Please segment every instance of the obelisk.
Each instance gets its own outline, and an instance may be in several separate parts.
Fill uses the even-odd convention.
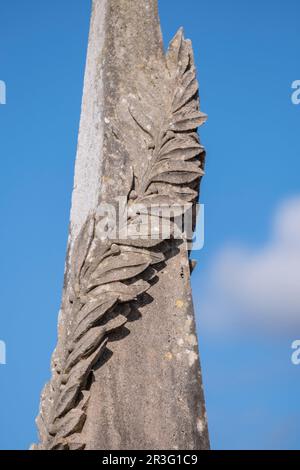
[[[71,215],[62,305],[59,317],[58,342],[52,361],[52,377],[42,393],[40,413],[37,420],[41,440],[35,449],[72,450],[120,450],[209,449],[209,443],[191,291],[189,255],[185,241],[161,234],[137,237],[134,229],[143,227],[143,211],[134,208],[144,206],[153,229],[163,219],[152,212],[152,207],[190,205],[194,206],[198,197],[199,182],[203,174],[204,152],[196,132],[205,119],[199,108],[198,87],[191,44],[179,29],[170,45],[168,52],[164,53],[156,0],[94,0],[92,10]],[[121,222],[116,221],[116,213],[125,215]]]

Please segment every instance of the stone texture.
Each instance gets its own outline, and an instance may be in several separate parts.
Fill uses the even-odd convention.
[[[117,206],[117,197],[125,197],[126,205],[135,215],[126,219],[126,227],[139,217],[134,211],[134,204],[140,201],[147,206],[152,202],[173,204],[187,202],[194,204],[198,194],[199,179],[202,175],[204,152],[194,132],[206,119],[199,110],[198,91],[190,42],[184,39],[182,31],[177,32],[166,57],[163,50],[156,0],[93,0],[93,6],[77,156],[63,299],[59,322],[58,344],[52,360],[52,378],[42,394],[40,415],[37,420],[41,439],[38,449],[207,449],[209,445],[190,285],[188,252],[180,240],[139,241],[117,239],[103,241],[99,234],[100,219],[96,211],[104,202]]]
[[[89,449],[157,449],[161,450],[174,449],[207,449],[209,445],[203,393],[199,363],[197,343],[195,332],[194,317],[189,278],[189,269],[185,252],[173,256],[159,274],[159,280],[148,292],[144,301],[130,317],[126,326],[109,345],[107,353],[103,359],[107,363],[95,371],[95,381],[92,387],[91,400],[85,429]]]

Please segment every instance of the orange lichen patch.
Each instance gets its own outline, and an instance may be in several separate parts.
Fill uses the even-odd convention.
[[[171,352],[167,352],[164,357],[169,361],[171,361],[173,358],[173,356]]]

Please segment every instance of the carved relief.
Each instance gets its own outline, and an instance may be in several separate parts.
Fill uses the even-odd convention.
[[[98,228],[99,218],[96,214],[91,214],[82,228],[72,250],[71,280],[63,307],[68,320],[63,347],[60,338],[52,360],[52,379],[46,386],[42,394],[40,413],[37,419],[41,443],[34,448],[42,449],[73,450],[86,448],[83,430],[89,401],[91,378],[94,366],[101,357],[112,332],[125,325],[131,309],[131,303],[148,290],[157,271],[156,266],[163,261],[169,247],[162,237],[141,239],[119,237],[114,240],[101,238]],[[125,177],[128,216],[125,223],[126,227],[118,227],[121,234],[123,228],[130,229],[130,224],[138,224],[140,215],[130,210],[135,204],[143,204],[147,209],[150,205],[193,203],[197,197],[199,181],[203,173],[204,149],[200,144],[196,130],[207,118],[199,110],[198,85],[190,41],[185,40],[181,29],[170,44],[166,57],[165,67],[150,73],[145,69],[137,79],[136,93],[129,96],[120,108],[120,117],[124,111],[128,114],[127,124],[115,123],[116,131],[130,154],[133,148],[141,153],[139,164],[132,164]],[[139,151],[136,146],[140,141],[144,142]],[[159,223],[149,212],[154,224]]]

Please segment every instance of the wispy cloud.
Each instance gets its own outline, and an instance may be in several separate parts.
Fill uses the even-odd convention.
[[[228,245],[221,250],[214,260],[208,273],[206,285],[201,290],[204,297],[199,308],[201,325],[221,331],[230,330],[234,328],[253,328],[258,331],[268,329],[274,331],[288,330],[292,331],[297,327],[300,334],[300,196],[285,201],[275,212],[271,233],[268,242],[259,249],[251,249],[244,246]]]

